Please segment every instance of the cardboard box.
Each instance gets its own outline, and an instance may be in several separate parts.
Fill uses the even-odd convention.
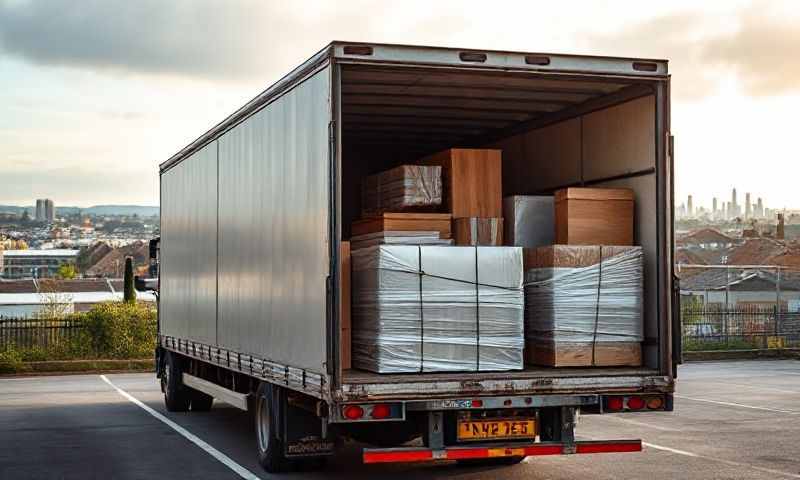
[[[399,212],[401,211],[439,208],[442,204],[442,183],[441,166],[403,165],[365,178],[362,187],[362,211],[365,215],[381,213],[387,211]]]
[[[511,196],[503,198],[504,231],[504,244],[512,246],[517,246],[529,248],[555,244],[555,212],[553,196]]]
[[[630,189],[570,188],[558,190],[555,194],[555,216],[556,222],[555,243],[563,245],[634,245],[634,192]]]
[[[437,165],[442,167],[442,175],[444,190],[445,208],[452,214],[453,218],[475,217],[484,218],[502,218],[502,169],[501,150],[489,149],[461,149],[457,148],[446,150],[422,159],[420,163],[426,165]]]
[[[641,247],[617,246],[577,246],[556,245],[524,250],[525,286],[525,313],[526,361],[540,365],[555,366],[635,366],[641,363],[641,342],[643,338],[643,260]]]
[[[452,215],[445,213],[383,213],[383,214],[354,221],[351,227],[351,233],[353,237],[373,233],[387,231],[413,231],[417,232],[422,231],[438,231],[441,239],[447,239],[451,238],[451,225]]]
[[[471,217],[469,218],[457,218],[453,219],[453,228],[456,245],[477,246],[503,246],[503,218],[481,218]]]

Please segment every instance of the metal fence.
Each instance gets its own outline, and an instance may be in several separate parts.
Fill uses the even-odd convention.
[[[800,313],[790,311],[784,306],[700,304],[694,301],[684,300],[681,305],[682,335],[684,350],[722,350],[745,349],[763,349],[800,347]]]
[[[71,319],[35,319],[25,318],[23,319],[0,319],[0,349],[12,347],[20,349],[41,348],[45,349],[69,342],[79,335],[84,326],[79,320]]]

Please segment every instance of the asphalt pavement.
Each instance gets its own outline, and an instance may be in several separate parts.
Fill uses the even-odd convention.
[[[465,467],[449,463],[382,465],[361,465],[358,445],[349,445],[320,472],[285,473],[282,478],[347,478],[566,479],[800,479],[800,362],[792,360],[696,362],[680,367],[674,413],[640,413],[582,416],[576,433],[583,439],[641,438],[646,444],[642,453],[584,455],[529,458],[519,465],[508,467]],[[119,374],[34,377],[0,379],[0,479],[211,479],[272,478],[256,464],[252,420],[248,414],[217,402],[208,413],[166,413],[160,391],[152,374]]]

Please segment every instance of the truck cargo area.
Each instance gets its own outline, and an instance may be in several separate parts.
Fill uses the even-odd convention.
[[[341,206],[339,217],[342,241],[350,238],[350,223],[359,218],[361,183],[366,176],[406,163],[414,163],[426,156],[452,147],[502,149],[502,195],[546,195],[566,186],[625,187],[635,191],[634,245],[641,245],[644,253],[644,337],[641,368],[558,368],[527,366],[522,371],[465,373],[378,374],[350,369],[341,372],[341,385],[356,391],[368,385],[432,382],[460,381],[464,383],[509,379],[536,391],[534,379],[562,378],[639,377],[669,375],[667,332],[669,238],[665,226],[669,215],[663,185],[669,181],[662,152],[666,139],[655,134],[664,129],[668,91],[660,80],[627,75],[477,69],[469,67],[430,67],[368,64],[352,60],[340,64]],[[661,68],[661,64],[646,64],[647,72]]]

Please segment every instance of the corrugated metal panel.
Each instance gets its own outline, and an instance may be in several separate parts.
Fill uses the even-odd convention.
[[[216,306],[217,270],[216,266],[217,206],[217,146],[215,142],[208,145],[171,170],[163,174],[161,180],[161,279],[160,286],[161,332],[166,334],[212,344],[216,342]]]
[[[219,141],[219,346],[322,373],[326,355],[326,279],[329,269],[329,165],[328,124],[330,117],[330,69],[326,67],[226,133]]]

